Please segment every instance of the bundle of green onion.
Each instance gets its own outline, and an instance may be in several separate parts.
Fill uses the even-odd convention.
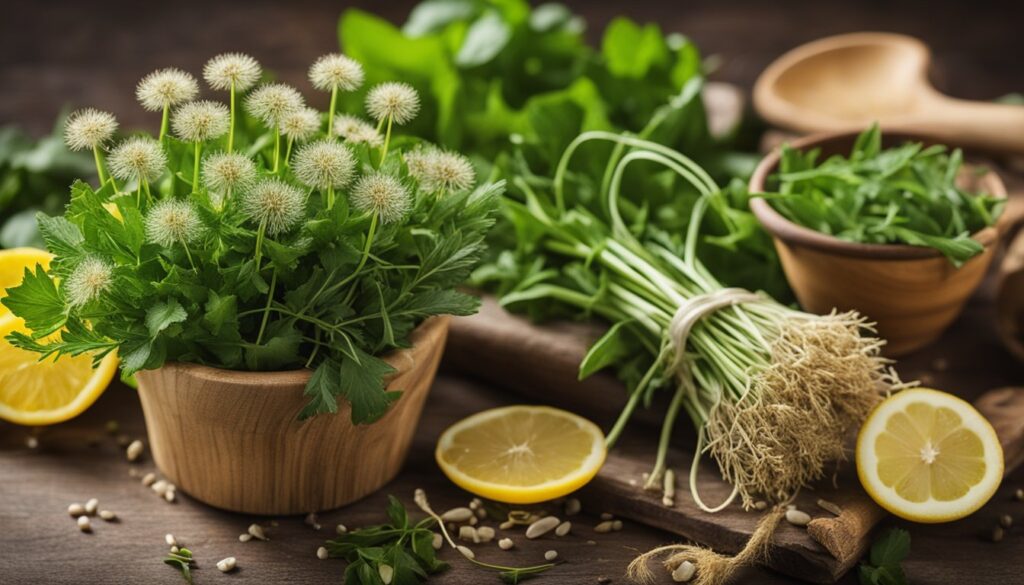
[[[541,264],[530,279],[502,297],[503,305],[514,307],[552,300],[610,321],[613,326],[591,349],[581,366],[581,376],[647,353],[649,364],[607,440],[612,446],[641,401],[649,402],[657,388],[667,388],[673,395],[665,415],[654,469],[647,486],[657,486],[666,468],[668,446],[679,410],[685,410],[699,432],[698,453],[690,470],[690,490],[698,505],[707,511],[719,511],[740,496],[745,507],[752,507],[757,497],[785,501],[801,487],[823,476],[827,463],[844,458],[843,442],[850,429],[856,428],[883,394],[899,382],[879,350],[885,342],[872,335],[870,324],[854,312],[817,316],[789,308],[762,294],[724,286],[697,257],[697,245],[706,211],[724,205],[719,187],[698,165],[676,151],[655,143],[607,132],[589,132],[578,137],[565,151],[548,194],[518,179],[525,201],[506,200],[506,210],[522,240],[532,243],[520,253]],[[685,237],[681,240],[649,228],[638,209],[621,196],[626,171],[635,164],[644,173],[669,172],[698,190]],[[606,166],[600,210],[576,204],[566,187],[570,161],[581,144],[608,140],[616,145]],[[696,490],[696,475],[701,454],[711,454],[734,489],[727,501],[714,506],[703,503]]]

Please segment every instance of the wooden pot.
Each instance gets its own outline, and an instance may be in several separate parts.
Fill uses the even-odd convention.
[[[937,339],[959,314],[967,300],[980,283],[993,258],[1000,231],[996,226],[988,227],[971,236],[985,247],[984,251],[957,268],[937,251],[931,248],[894,244],[868,244],[848,242],[793,223],[774,210],[764,198],[753,198],[749,206],[762,225],[772,236],[788,281],[803,309],[815,313],[828,313],[834,309],[859,311],[877,324],[879,334],[889,341],[884,352],[890,356],[907,354]],[[835,154],[849,155],[858,132],[813,135],[793,142],[792,147],[803,150],[820,147],[823,158]],[[993,169],[979,177],[967,171],[960,176],[970,190],[979,190],[997,197],[1006,197],[1005,185]],[[765,193],[768,178],[777,171],[781,151],[776,149],[761,161],[750,180],[750,193]],[[899,134],[883,134],[884,145],[891,146],[908,141],[933,142],[922,136]]]
[[[436,317],[426,321],[411,334],[412,348],[391,352],[384,360],[397,369],[386,388],[404,392],[384,417],[370,425],[353,425],[348,404],[340,397],[338,412],[300,421],[297,416],[309,399],[302,392],[312,373],[308,370],[273,372],[242,372],[184,363],[170,363],[157,370],[140,372],[137,378],[153,458],[167,479],[196,499],[221,509],[254,514],[301,514],[340,507],[374,492],[394,477],[402,465],[443,352],[450,318]]]

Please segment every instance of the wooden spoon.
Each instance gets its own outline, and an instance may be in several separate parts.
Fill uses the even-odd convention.
[[[941,142],[990,150],[1024,153],[1024,107],[956,99],[940,94],[929,82],[927,76],[932,54],[927,46],[915,38],[897,34],[864,32],[829,37],[797,47],[774,61],[760,76],[754,88],[754,104],[760,114],[773,124],[803,132],[860,130],[877,120],[885,130],[926,134]]]

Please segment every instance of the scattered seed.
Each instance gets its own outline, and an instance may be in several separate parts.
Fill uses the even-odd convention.
[[[269,540],[266,536],[265,532],[259,524],[253,523],[248,528],[248,533],[252,536],[260,540],[264,541]]]
[[[1019,488],[1015,491],[1014,496],[1014,498],[1018,501],[1024,501],[1024,488]]]
[[[36,449],[39,445],[39,441],[37,437],[33,436],[28,436],[25,441],[26,447],[30,449]]]
[[[600,519],[603,521],[608,521],[613,519],[614,517],[611,513],[605,512],[600,515]]]
[[[477,525],[479,521],[476,515],[474,514],[473,516],[469,518],[469,520],[468,524],[471,526],[475,526]]]
[[[106,521],[112,521],[116,519],[116,515],[113,511],[107,510],[100,510],[98,514],[100,518]]]
[[[347,527],[343,524],[337,524],[336,529],[336,533],[339,535],[343,535],[347,533]]]
[[[554,529],[560,524],[560,520],[554,516],[549,516],[537,520],[528,526],[526,533],[526,537],[529,539],[535,539],[540,537]]]
[[[786,511],[785,517],[788,522],[796,526],[805,526],[810,522],[811,518],[807,513],[797,509],[792,509]]]
[[[563,537],[570,533],[572,526],[571,522],[567,521],[564,521],[555,528],[555,534],[560,537]]]
[[[115,435],[119,432],[120,428],[119,424],[117,420],[108,420],[105,426],[106,432],[110,435]]]
[[[464,525],[460,527],[458,537],[461,540],[475,543],[479,543],[479,538],[477,534],[477,530],[471,526]]]
[[[91,532],[91,525],[89,517],[86,515],[82,515],[77,517],[77,524],[79,528],[82,532]]]
[[[1013,518],[1009,515],[1002,515],[999,519],[999,525],[1005,529],[1011,528],[1013,524]]]
[[[510,538],[505,538],[499,539],[498,544],[499,548],[503,550],[511,550],[514,546],[514,541]]]
[[[475,517],[473,511],[467,507],[458,507],[449,510],[441,515],[441,519],[446,522],[450,522],[459,523],[468,522],[471,518]]]
[[[169,489],[162,495],[166,502],[171,503],[175,502],[176,494],[174,489]]]
[[[467,547],[462,545],[457,545],[457,549],[462,555],[468,559],[473,560],[475,559],[475,555],[472,550]]]
[[[127,447],[131,442],[131,437],[126,434],[122,434],[117,436],[117,442],[120,447]]]
[[[239,541],[244,543],[249,541],[253,538],[251,534],[247,533],[244,533],[239,535],[238,539]]]
[[[305,524],[309,525],[315,530],[321,530],[322,526],[318,521],[318,517],[316,513],[312,512],[306,516],[304,520]]]
[[[382,564],[378,566],[378,572],[381,579],[384,585],[390,585],[393,579],[394,573],[393,567],[387,564]]]
[[[223,573],[227,573],[235,569],[237,561],[235,557],[228,557],[221,560],[216,563],[216,567]]]
[[[618,531],[622,530],[623,526],[623,522],[620,520],[614,520],[612,523],[612,530],[614,531]]]
[[[329,557],[329,553],[325,547],[322,546],[317,549],[316,554],[317,558],[321,560],[325,560]]]
[[[607,520],[600,523],[593,528],[594,532],[601,533],[607,533],[613,531],[613,521]]]
[[[606,585],[612,582],[612,578],[605,576],[599,576],[597,579],[598,584],[601,585]]]
[[[86,514],[85,508],[81,504],[75,503],[69,504],[68,511],[69,515],[76,518],[85,514]]]
[[[508,530],[514,527],[517,524],[512,520],[506,520],[508,521],[503,522],[499,525],[499,529],[504,530]]]
[[[579,499],[575,498],[569,498],[566,502],[564,506],[564,511],[566,516],[573,516],[579,514],[581,510],[581,504]]]
[[[99,501],[95,498],[90,498],[86,503],[84,507],[85,513],[91,516],[96,514],[98,507]]]
[[[179,553],[180,551],[179,547],[177,546],[171,546],[170,548],[170,552],[173,553]]]
[[[151,472],[143,476],[141,482],[143,485],[148,487],[153,485],[156,481],[156,477],[155,473]]]
[[[684,561],[672,572],[671,576],[674,582],[689,582],[693,577],[696,571],[696,566],[690,561]]]
[[[133,462],[137,460],[141,455],[143,451],[144,446],[141,440],[136,440],[131,442],[128,446],[126,450],[126,454],[128,461]]]
[[[478,498],[473,498],[470,502],[468,507],[472,510],[476,511],[478,509],[482,506],[482,501]]]
[[[494,529],[488,526],[482,526],[476,529],[476,533],[479,540],[479,542],[488,543],[492,541],[495,537],[495,533]]]
[[[432,541],[432,546],[435,550],[439,550],[442,548],[444,541],[442,535],[438,533],[434,533]]]
[[[151,488],[157,495],[162,496],[167,492],[170,484],[165,480],[161,479],[156,481],[150,485]]]
[[[838,505],[830,501],[819,498],[816,503],[821,508],[831,513],[836,516],[840,516],[842,512],[842,508]]]
[[[544,553],[544,557],[546,561],[554,561],[558,556],[558,555],[557,551],[553,550],[549,550]]]
[[[178,542],[173,534],[169,533],[165,535],[165,541],[167,545],[172,546],[178,546]]]
[[[756,510],[761,511],[767,509],[768,505],[766,501],[760,500],[756,502],[755,501],[754,507]]]
[[[675,475],[673,469],[667,469],[663,478],[663,493],[662,502],[665,507],[674,507],[675,485]]]
[[[992,531],[990,538],[991,538],[992,542],[1000,542],[1004,537],[1004,530],[1001,526],[996,526]]]
[[[482,507],[480,507],[475,510],[475,514],[478,519],[485,519],[487,515],[487,511]]]

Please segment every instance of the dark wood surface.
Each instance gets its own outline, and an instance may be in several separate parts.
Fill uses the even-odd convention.
[[[165,504],[128,474],[131,467],[103,426],[113,418],[133,437],[145,434],[136,395],[116,386],[80,419],[44,431],[35,450],[26,447],[27,430],[0,423],[0,583],[181,583],[179,575],[158,561],[166,551],[162,536],[170,531],[195,550],[199,564],[196,582],[339,583],[343,568],[339,561],[318,561],[313,553],[337,521],[352,526],[382,521],[385,495],[392,492],[410,505],[412,490],[423,486],[439,508],[464,503],[469,496],[452,487],[436,469],[431,452],[440,430],[458,418],[487,407],[524,400],[498,387],[446,374],[436,382],[404,473],[380,493],[345,509],[323,515],[324,532],[316,533],[298,518],[281,518],[270,542],[239,543],[236,538],[254,518],[217,511],[182,496],[177,504]],[[157,67],[174,65],[197,72],[207,57],[225,50],[250,51],[284,80],[306,87],[305,70],[316,56],[336,48],[335,24],[344,5],[358,4],[399,22],[413,2],[275,2],[217,3],[188,0],[163,3],[8,0],[0,24],[0,123],[17,123],[37,134],[47,131],[61,106],[96,106],[114,110],[128,127],[155,123],[135,102],[132,91],[138,79]],[[936,85],[956,96],[985,100],[1022,89],[1020,58],[1024,44],[1019,28],[1022,5],[1018,2],[910,1],[825,2],[806,0],[778,2],[697,0],[680,4],[639,0],[628,3],[606,1],[570,2],[589,17],[591,37],[615,14],[626,12],[635,19],[659,21],[666,30],[684,32],[696,40],[706,55],[718,55],[716,78],[750,88],[758,72],[778,54],[802,42],[826,35],[857,30],[890,30],[917,35],[936,48]],[[946,525],[920,526],[898,523],[912,531],[914,549],[904,567],[914,584],[979,583],[1024,583],[1024,504],[1011,501],[1012,491],[1024,485],[1024,471],[1009,476],[992,502],[973,517]],[[934,384],[970,397],[1000,385],[1020,385],[1024,372],[999,345],[992,329],[991,290],[983,290],[939,344],[900,363],[905,376],[927,375]],[[569,538],[524,544],[511,554],[492,546],[481,559],[536,563],[544,551],[555,547],[566,562],[537,583],[588,584],[606,576],[621,584],[624,567],[636,552],[673,539],[667,534],[630,523],[619,534],[593,535],[598,510],[589,510]],[[115,525],[96,520],[94,534],[81,534],[66,513],[67,504],[92,497],[122,517]],[[436,582],[464,585],[498,582],[446,553],[455,567]],[[982,538],[1003,513],[1012,514],[1019,524],[997,545]],[[790,580],[762,569],[751,569],[738,583],[784,583]],[[229,554],[238,557],[239,572],[223,576],[212,565]],[[947,371],[934,371],[937,356],[949,362]],[[134,468],[153,469],[147,457]],[[594,418],[607,425],[607,409]],[[856,583],[852,573],[842,583]]]

